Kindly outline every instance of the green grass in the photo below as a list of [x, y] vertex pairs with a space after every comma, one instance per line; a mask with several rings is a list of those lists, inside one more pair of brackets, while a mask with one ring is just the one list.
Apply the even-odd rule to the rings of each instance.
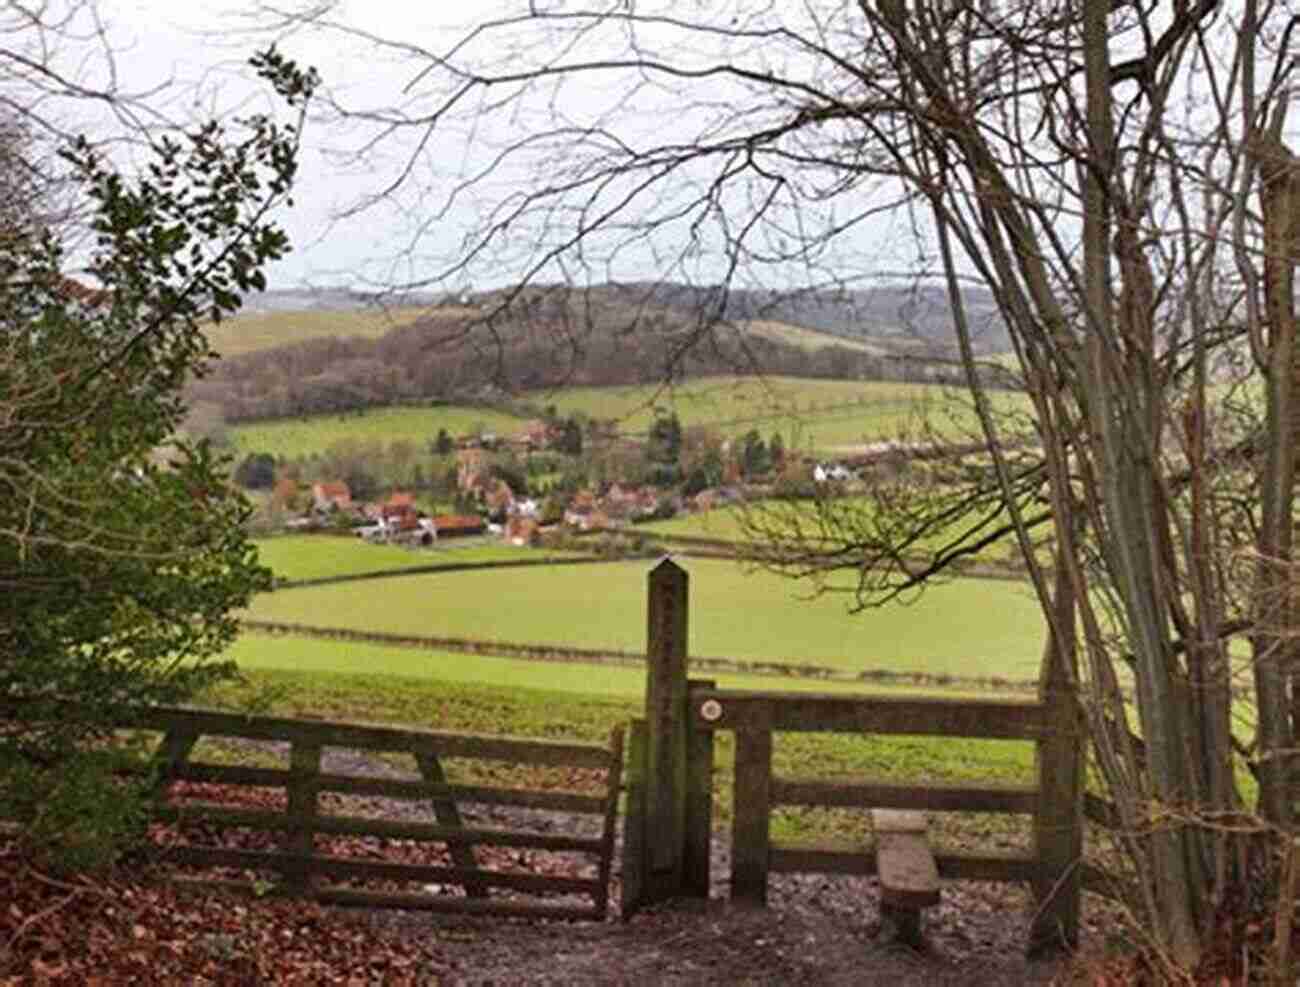
[[[506, 683], [462, 682], [424, 676], [329, 670], [322, 664], [293, 669], [248, 667], [245, 684], [219, 687], [202, 698], [205, 704], [286, 715], [369, 722], [390, 722], [448, 731], [606, 742], [613, 727], [643, 714], [643, 700], [638, 693], [568, 692], [511, 680]], [[887, 778], [916, 781], [969, 781], [1025, 783], [1033, 779], [1033, 748], [1029, 743], [1002, 741], [953, 741], [936, 738], [817, 733], [776, 735], [773, 756], [773, 771], [785, 778]], [[864, 811], [786, 809], [773, 815], [774, 838], [864, 838], [866, 822]], [[950, 842], [1004, 847], [1028, 841], [1028, 828], [1015, 818], [942, 814], [945, 818], [934, 828]], [[557, 784], [545, 769], [520, 765], [485, 765], [461, 760], [446, 767], [457, 782], [544, 787]], [[715, 826], [726, 826], [732, 815], [733, 734], [719, 732], [715, 749]], [[249, 753], [236, 750], [220, 758], [247, 758]], [[368, 649], [357, 654], [358, 663], [376, 656]], [[611, 671], [602, 667], [596, 676], [587, 668], [591, 682]], [[301, 642], [314, 653], [321, 642]], [[263, 650], [259, 640], [249, 640], [252, 650]]]
[[[597, 418], [617, 420], [623, 432], [646, 432], [655, 418], [655, 408], [676, 411], [683, 425], [719, 425], [727, 435], [740, 435], [756, 428], [765, 439], [778, 430], [790, 448], [846, 451], [869, 442], [915, 433], [924, 421], [941, 434], [953, 437], [975, 434], [976, 424], [965, 391], [935, 385], [774, 377], [759, 378], [720, 377], [689, 381], [669, 390], [653, 386], [569, 389], [547, 396], [562, 414], [580, 412]], [[1023, 407], [1023, 399], [1015, 395], [994, 395], [994, 404], [1005, 411]]]
[[740, 512], [733, 508], [719, 508], [714, 510], [683, 514], [670, 519], [650, 522], [636, 526], [638, 531], [646, 531], [669, 535], [704, 538], [730, 542], [742, 542], [747, 540], [745, 533], [742, 529]]
[[778, 428], [786, 438], [801, 431], [833, 431], [836, 436], [845, 434], [881, 436], [895, 434], [900, 427], [914, 421], [916, 408], [945, 399], [944, 389], [922, 385], [774, 377], [759, 378], [716, 377], [689, 381], [667, 390], [657, 386], [574, 388], [547, 395], [562, 415], [578, 412], [597, 418], [617, 420], [625, 432], [646, 432], [655, 419], [655, 407], [676, 412], [684, 426], [737, 422], [729, 431], [742, 433], [754, 427], [765, 433]]
[[261, 563], [270, 567], [278, 579], [297, 580], [348, 575], [430, 564], [432, 552], [415, 551], [395, 546], [370, 544], [352, 536], [293, 535], [256, 540]]
[[511, 545], [500, 540], [497, 536], [486, 535], [481, 537], [463, 537], [444, 540], [429, 550], [433, 557], [430, 561], [460, 564], [520, 560], [535, 560], [543, 558], [580, 558], [589, 557], [585, 552], [554, 549], [538, 549]]
[[298, 580], [351, 575], [440, 564], [456, 564], [536, 559], [544, 557], [578, 557], [578, 553], [557, 551], [541, 551], [506, 544], [494, 539], [446, 540], [430, 548], [410, 549], [391, 545], [373, 544], [351, 536], [317, 535], [290, 535], [256, 540], [261, 561], [281, 579]]
[[[897, 605], [853, 616], [846, 612], [846, 598], [835, 594], [805, 601], [808, 586], [764, 573], [746, 573], [730, 562], [691, 559], [683, 564], [691, 574], [691, 654], [832, 666], [856, 672], [872, 670], [985, 678], [1030, 679], [1036, 677], [1043, 636], [1043, 621], [1028, 590], [1016, 582], [962, 579], [932, 589], [910, 606]], [[284, 590], [256, 598], [247, 615], [260, 619], [412, 635], [430, 635], [640, 651], [644, 647], [647, 562], [639, 561], [592, 566], [536, 568], [397, 577], [363, 583]]]
[[397, 440], [411, 441], [423, 450], [444, 427], [453, 436], [465, 435], [479, 428], [505, 436], [512, 435], [522, 430], [523, 419], [492, 410], [474, 407], [450, 405], [433, 407], [396, 407], [317, 417], [288, 419], [236, 426], [229, 431], [237, 456], [251, 452], [264, 452], [287, 458], [323, 453], [336, 443], [351, 441], [386, 446]]
[[[528, 393], [523, 397], [540, 405], [554, 404], [560, 416], [580, 413], [596, 418], [617, 421], [621, 432], [640, 434], [650, 429], [657, 408], [675, 410], [684, 426], [705, 425], [719, 427], [726, 436], [737, 436], [756, 428], [766, 441], [773, 432], [780, 432], [788, 448], [849, 452], [865, 443], [916, 433], [924, 419], [939, 433], [954, 438], [973, 435], [977, 429], [964, 391], [932, 385], [770, 377], [761, 379], [720, 377], [691, 381], [667, 390], [655, 386], [583, 388]], [[500, 412], [465, 406], [445, 406], [436, 408], [394, 407], [347, 414], [282, 420], [233, 427], [230, 432], [237, 454], [259, 451], [287, 457], [321, 453], [337, 442], [348, 440], [384, 444], [403, 439], [424, 446], [444, 427], [453, 435], [464, 435], [480, 427], [504, 436], [519, 433], [523, 420]], [[994, 404], [1009, 411], [1024, 405], [1019, 395], [994, 395]]]
[[287, 311], [244, 315], [206, 326], [204, 332], [211, 346], [223, 356], [231, 356], [316, 338], [331, 337], [353, 337], [378, 338], [394, 328], [409, 323], [424, 314], [424, 308], [395, 308], [390, 310], [335, 311], [323, 310]]
[[[400, 689], [404, 680], [444, 683], [449, 685], [531, 689], [585, 696], [641, 698], [647, 677], [643, 668], [629, 665], [576, 662], [550, 662], [371, 644], [278, 636], [247, 632], [225, 652], [245, 672], [297, 672], [309, 676], [363, 674], [393, 679], [383, 687]], [[692, 673], [715, 680], [721, 688], [860, 695], [918, 694], [915, 687], [822, 681], [813, 679], [772, 676], [716, 674]], [[944, 690], [943, 695], [989, 696], [989, 690]]]
[[[673, 518], [638, 525], [636, 530], [670, 537], [700, 538], [742, 544], [755, 539], [742, 528], [743, 508], [723, 507], [712, 510], [683, 514]], [[1013, 536], [1009, 535], [987, 546], [968, 558], [974, 560], [1003, 563], [1019, 559]], [[791, 523], [789, 512], [795, 505], [772, 502], [770, 504], [756, 503], [750, 507], [756, 512], [756, 522], [770, 524], [779, 520], [787, 526]], [[798, 504], [801, 530], [811, 533], [820, 531], [815, 506], [810, 500]], [[912, 550], [919, 553], [927, 547], [938, 548], [950, 543], [962, 529], [954, 524], [947, 533], [936, 533], [929, 536]], [[851, 497], [834, 502], [838, 512], [854, 506], [861, 510], [871, 509], [868, 499]], [[766, 515], [762, 512], [769, 506], [775, 506], [779, 512]]]

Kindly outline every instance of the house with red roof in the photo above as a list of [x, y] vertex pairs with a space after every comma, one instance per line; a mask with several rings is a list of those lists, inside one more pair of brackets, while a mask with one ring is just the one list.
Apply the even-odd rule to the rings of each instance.
[[336, 510], [349, 510], [352, 506], [352, 499], [348, 485], [340, 480], [332, 482], [320, 482], [313, 484], [312, 489], [313, 505], [316, 510], [324, 512]]

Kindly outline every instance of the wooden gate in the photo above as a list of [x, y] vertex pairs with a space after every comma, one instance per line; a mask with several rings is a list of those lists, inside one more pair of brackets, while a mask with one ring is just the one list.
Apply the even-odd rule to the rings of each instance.
[[[219, 868], [238, 877], [221, 883], [260, 893], [286, 894], [326, 903], [531, 917], [601, 919], [606, 915], [622, 765], [622, 727], [613, 731], [609, 746], [457, 734], [383, 726], [264, 717], [185, 709], [156, 709], [131, 716], [130, 727], [163, 732], [158, 754], [160, 799], [154, 817], [170, 826], [163, 860], [187, 868]], [[594, 776], [600, 792], [536, 790], [448, 782], [445, 761], [460, 758], [575, 769]], [[195, 762], [190, 755], [203, 737], [233, 738], [288, 747], [288, 767], [256, 767]], [[322, 752], [334, 747], [377, 754], [413, 754], [420, 779], [322, 771]], [[563, 814], [570, 820], [586, 819], [592, 835], [581, 835], [548, 819], [548, 833], [524, 825], [490, 828], [464, 825], [465, 805], [514, 807]], [[335, 799], [342, 811], [328, 811], [323, 793], [394, 800], [428, 810], [434, 821], [369, 818], [347, 810], [347, 799]], [[376, 839], [404, 846], [442, 845], [450, 859], [441, 865], [374, 859]], [[221, 788], [208, 786], [254, 787], [284, 808], [220, 804]], [[259, 834], [269, 845], [250, 848], [211, 844], [210, 836]], [[563, 855], [559, 873], [529, 872], [527, 854]], [[476, 856], [492, 857], [494, 847], [521, 867], [486, 866]], [[193, 782], [184, 802], [166, 796], [173, 781]], [[338, 850], [362, 842], [361, 853]], [[330, 882], [341, 878], [354, 882], [352, 887]]]

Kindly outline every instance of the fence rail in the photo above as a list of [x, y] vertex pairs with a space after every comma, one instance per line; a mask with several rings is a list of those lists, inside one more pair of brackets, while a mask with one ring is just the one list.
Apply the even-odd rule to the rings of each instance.
[[1038, 701], [873, 697], [869, 699], [830, 694], [704, 689], [693, 693], [691, 729], [700, 730], [731, 730], [760, 729], [781, 731], [931, 735], [987, 739], [1039, 739], [1049, 728], [1043, 705]]

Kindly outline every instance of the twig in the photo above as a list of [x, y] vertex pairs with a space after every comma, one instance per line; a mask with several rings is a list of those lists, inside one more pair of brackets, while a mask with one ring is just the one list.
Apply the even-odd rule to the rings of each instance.
[[90, 889], [83, 887], [74, 888], [68, 895], [51, 905], [29, 916], [23, 920], [10, 938], [4, 949], [3, 958], [8, 959], [13, 953], [18, 942], [30, 927], [63, 909], [75, 899]]

